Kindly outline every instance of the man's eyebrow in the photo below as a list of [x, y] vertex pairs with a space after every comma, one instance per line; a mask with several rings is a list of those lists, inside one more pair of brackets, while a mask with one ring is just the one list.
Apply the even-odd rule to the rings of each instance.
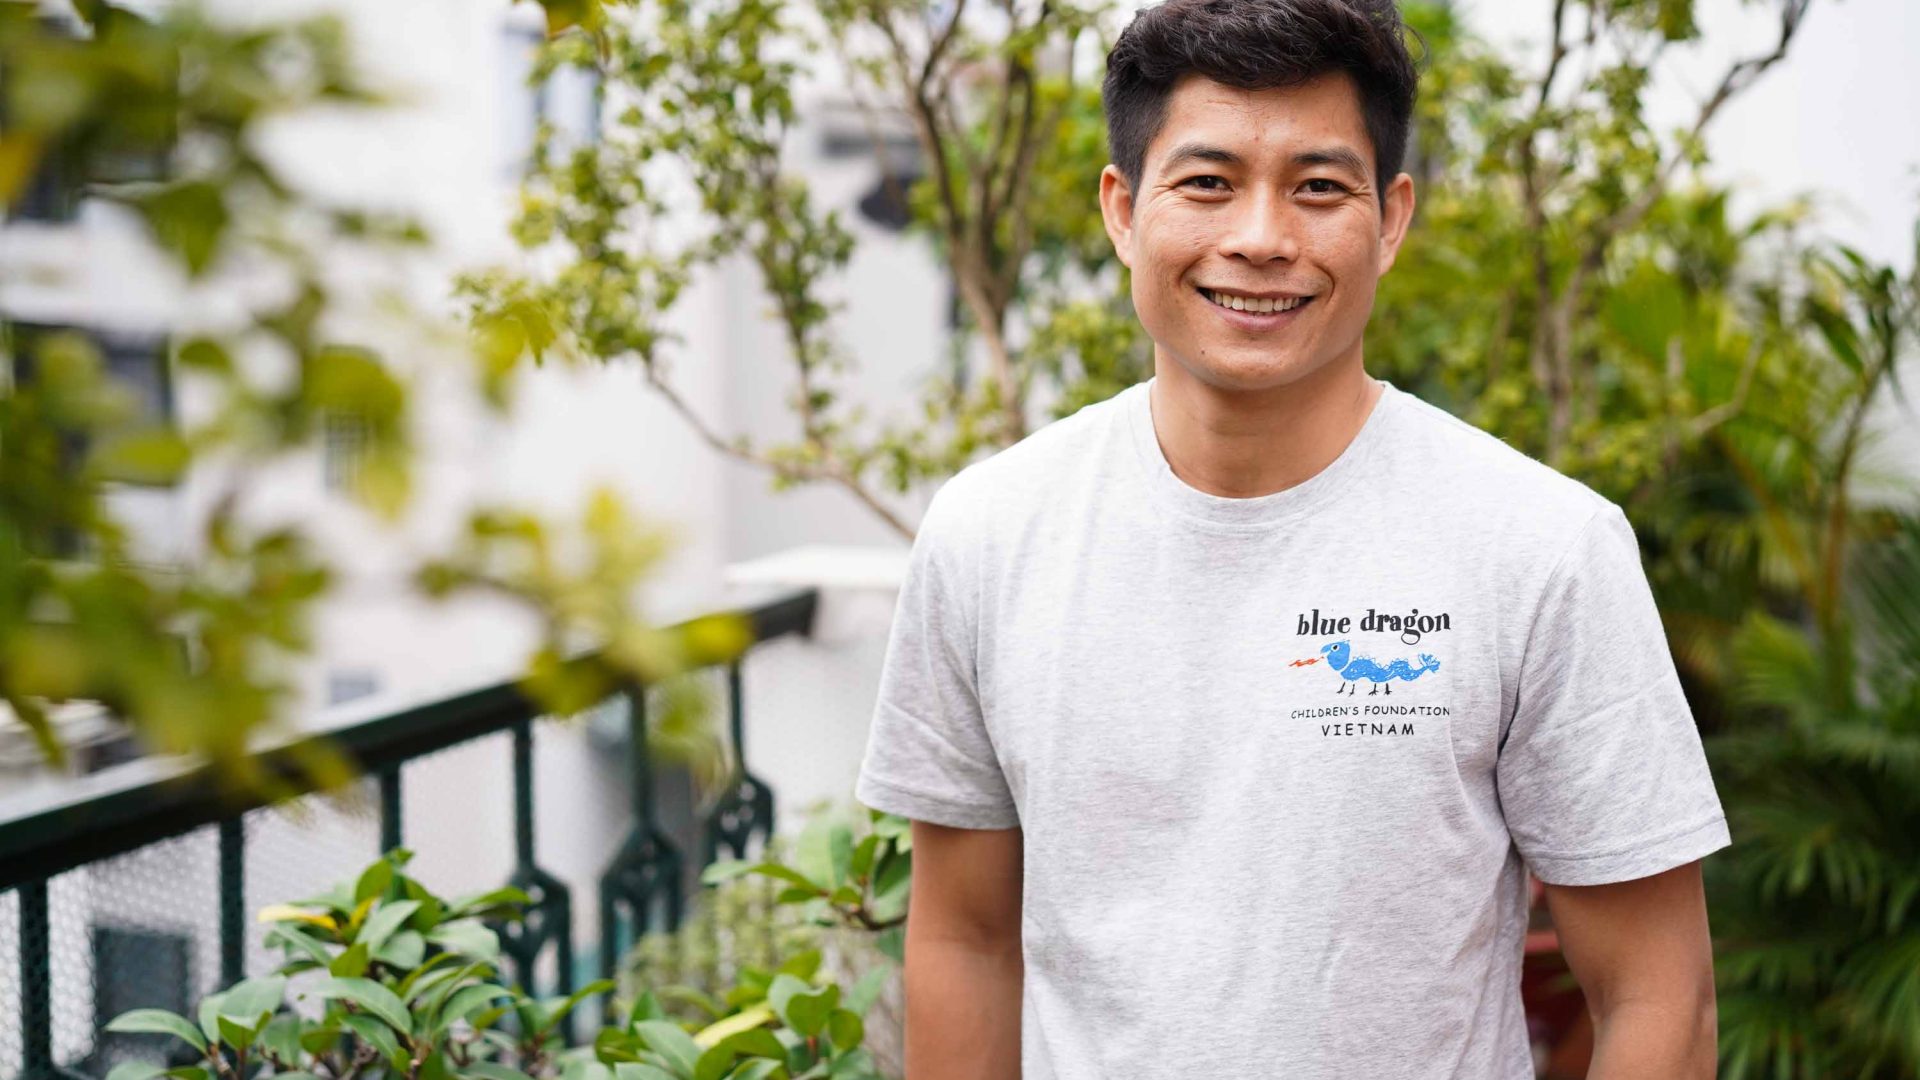
[[1349, 147], [1336, 145], [1307, 151], [1294, 155], [1291, 160], [1295, 166], [1330, 165], [1346, 170], [1357, 177], [1364, 178], [1368, 175], [1367, 165], [1361, 156]]
[[1193, 160], [1207, 161], [1230, 165], [1239, 165], [1243, 162], [1239, 156], [1225, 149], [1202, 143], [1190, 142], [1178, 145], [1169, 153], [1162, 166], [1163, 171], [1170, 171], [1180, 165]]
[[[1318, 165], [1331, 165], [1345, 170], [1363, 179], [1368, 175], [1364, 158], [1347, 146], [1335, 145], [1302, 151], [1293, 155], [1288, 161], [1295, 167], [1308, 167]], [[1167, 156], [1162, 166], [1162, 171], [1170, 171], [1190, 161], [1206, 161], [1235, 166], [1245, 164], [1240, 156], [1226, 149], [1199, 142], [1188, 142], [1176, 146]]]

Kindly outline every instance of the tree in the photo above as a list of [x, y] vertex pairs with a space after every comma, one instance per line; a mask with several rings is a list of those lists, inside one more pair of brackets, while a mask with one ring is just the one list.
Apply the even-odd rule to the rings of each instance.
[[[527, 319], [583, 359], [641, 362], [650, 380], [713, 448], [769, 469], [777, 486], [816, 481], [841, 486], [904, 536], [912, 532], [881, 496], [949, 475], [977, 455], [1023, 438], [1042, 400], [1059, 416], [1147, 374], [1147, 345], [1131, 315], [1126, 273], [1113, 259], [1088, 185], [1106, 160], [1097, 76], [1074, 57], [1109, 42], [1120, 12], [1108, 4], [909, 5], [885, 0], [831, 0], [814, 8], [766, 0], [681, 0], [602, 7], [576, 40], [556, 43], [549, 63], [591, 66], [618, 110], [603, 142], [543, 156], [527, 184], [520, 239], [559, 258], [554, 276], [476, 275], [467, 282], [475, 317]], [[1811, 0], [1775, 0], [1780, 28], [1773, 49], [1732, 63], [1690, 124], [1663, 140], [1645, 123], [1642, 96], [1663, 56], [1700, 36], [1690, 0], [1556, 1], [1543, 9], [1551, 50], [1544, 72], [1529, 78], [1466, 36], [1447, 4], [1406, 2], [1405, 19], [1430, 46], [1412, 168], [1428, 194], [1409, 255], [1446, 270], [1447, 298], [1432, 297], [1430, 272], [1399, 270], [1376, 310], [1375, 368], [1391, 373], [1424, 371], [1438, 342], [1465, 332], [1488, 347], [1483, 364], [1454, 349], [1447, 395], [1559, 468], [1583, 474], [1635, 435], [1601, 419], [1615, 388], [1614, 359], [1591, 331], [1620, 284], [1614, 268], [1666, 224], [1677, 181], [1704, 162], [1702, 134], [1725, 105], [1786, 55]], [[911, 192], [916, 227], [939, 251], [965, 307], [959, 374], [932, 378], [913, 419], [872, 426], [834, 390], [848, 364], [832, 338], [821, 284], [847, 264], [852, 241], [834, 213], [819, 214], [801, 181], [782, 167], [785, 137], [795, 120], [788, 90], [812, 56], [834, 55], [874, 132], [903, 117], [916, 132], [926, 172]], [[677, 392], [661, 320], [697, 268], [740, 251], [752, 259], [786, 333], [800, 440], [766, 447], [720, 430]], [[675, 187], [694, 192], [706, 221], [696, 240], [669, 246], [658, 238]], [[1691, 438], [1736, 410], [1747, 383], [1737, 380], [1696, 405]], [[1721, 368], [1719, 355], [1695, 356], [1674, 341], [1680, 376]], [[686, 173], [670, 180], [648, 163], [676, 156]]]
[[[1068, 247], [1085, 238], [1089, 205], [1058, 215], [1070, 182], [1041, 164], [1066, 130], [1076, 169], [1104, 164], [1104, 152], [1087, 138], [1090, 98], [1075, 80], [1071, 54], [1103, 9], [1048, 3], [1031, 12], [1013, 4], [976, 14], [963, 1], [944, 14], [893, 3], [828, 3], [811, 12], [777, 0], [671, 1], [601, 9], [598, 21], [552, 43], [545, 63], [582, 65], [596, 71], [610, 119], [599, 140], [560, 152], [543, 136], [516, 233], [528, 248], [553, 250], [560, 268], [538, 278], [497, 270], [468, 276], [463, 286], [476, 322], [524, 324], [583, 360], [639, 362], [652, 384], [714, 449], [769, 469], [777, 485], [819, 481], [840, 486], [904, 536], [913, 532], [880, 494], [953, 472], [981, 447], [1007, 445], [1028, 431], [1027, 397], [1035, 361], [1013, 337], [1017, 324], [1046, 321], [1044, 303], [1027, 297], [1037, 264], [1058, 276]], [[811, 58], [832, 52], [854, 82], [888, 93], [892, 107], [870, 103], [876, 131], [889, 107], [911, 118], [932, 174], [915, 198], [921, 224], [946, 254], [990, 377], [974, 382], [934, 379], [921, 410], [928, 425], [862, 430], [864, 415], [840, 402], [833, 382], [847, 372], [847, 357], [833, 339], [823, 282], [846, 265], [853, 243], [836, 212], [818, 212], [803, 181], [783, 169], [784, 139], [796, 120], [790, 90]], [[698, 268], [738, 253], [751, 260], [777, 310], [794, 376], [790, 401], [802, 433], [794, 444], [764, 446], [717, 430], [675, 388], [663, 318]], [[692, 238], [675, 242], [661, 226], [684, 197], [699, 207], [701, 221]], [[1070, 181], [1077, 200], [1089, 172]]]

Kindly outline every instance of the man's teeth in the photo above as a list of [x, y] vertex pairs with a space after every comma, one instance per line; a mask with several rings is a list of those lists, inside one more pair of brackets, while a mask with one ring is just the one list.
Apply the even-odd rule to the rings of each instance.
[[1214, 292], [1204, 288], [1200, 290], [1207, 299], [1216, 304], [1235, 310], [1257, 313], [1266, 313], [1290, 310], [1310, 298], [1302, 297], [1279, 299], [1251, 299]]

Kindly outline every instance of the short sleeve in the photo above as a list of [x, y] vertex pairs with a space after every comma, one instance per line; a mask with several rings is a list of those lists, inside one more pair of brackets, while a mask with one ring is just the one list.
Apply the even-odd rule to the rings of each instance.
[[912, 819], [961, 828], [1002, 829], [1019, 825], [1017, 810], [987, 732], [977, 692], [975, 583], [966, 569], [978, 564], [978, 552], [968, 552], [949, 483], [936, 495], [915, 538], [890, 629], [868, 741], [854, 795], [867, 806]]
[[1703, 857], [1731, 843], [1726, 820], [1713, 784], [1694, 718], [1683, 694], [1631, 527], [1618, 507], [1610, 502], [1591, 517], [1547, 579], [1526, 642], [1513, 718], [1500, 747], [1495, 779], [1508, 829], [1525, 862], [1542, 881], [1568, 885], [1602, 884], [1649, 876]]

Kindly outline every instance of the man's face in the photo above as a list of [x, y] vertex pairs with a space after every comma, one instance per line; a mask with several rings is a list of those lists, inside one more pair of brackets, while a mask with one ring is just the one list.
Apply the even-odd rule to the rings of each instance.
[[1357, 363], [1378, 280], [1391, 266], [1413, 209], [1412, 179], [1402, 172], [1390, 183], [1384, 213], [1376, 192], [1372, 149], [1353, 82], [1342, 72], [1298, 86], [1247, 91], [1190, 74], [1175, 85], [1163, 124], [1146, 151], [1139, 192], [1128, 191], [1123, 175], [1111, 164], [1102, 173], [1100, 197], [1107, 229], [1122, 262], [1132, 270], [1132, 296], [1138, 318], [1157, 347], [1157, 358], [1179, 363], [1197, 380], [1226, 390], [1253, 391], [1289, 385], [1345, 359]]

